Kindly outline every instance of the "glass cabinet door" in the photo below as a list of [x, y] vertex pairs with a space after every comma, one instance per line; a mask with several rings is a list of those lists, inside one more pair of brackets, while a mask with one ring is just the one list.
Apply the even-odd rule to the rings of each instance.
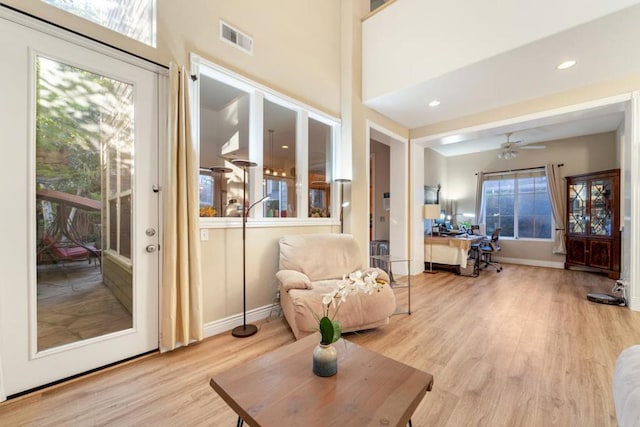
[[612, 186], [612, 179], [603, 178], [590, 181], [590, 192], [591, 196], [590, 213], [590, 234], [596, 236], [612, 236], [612, 214], [611, 210]]
[[569, 191], [568, 220], [568, 232], [571, 234], [586, 234], [587, 228], [587, 181], [578, 181], [569, 185]]

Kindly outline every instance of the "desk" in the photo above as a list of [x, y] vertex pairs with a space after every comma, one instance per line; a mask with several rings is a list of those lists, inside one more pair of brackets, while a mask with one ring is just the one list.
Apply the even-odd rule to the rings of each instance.
[[[411, 259], [403, 257], [399, 257], [388, 255], [375, 255], [369, 257], [374, 260], [381, 261], [386, 264], [388, 268], [384, 270], [388, 273], [390, 280], [390, 287], [407, 287], [408, 299], [408, 306], [406, 312], [399, 312], [397, 311], [393, 314], [411, 314]], [[407, 285], [397, 285], [393, 277], [392, 268], [392, 262], [407, 262], [408, 273], [407, 276]]]
[[472, 244], [485, 239], [485, 236], [471, 235], [462, 235], [460, 236], [444, 236], [424, 237], [425, 262], [432, 262], [438, 264], [456, 265], [466, 269], [468, 254]]
[[406, 426], [416, 408], [433, 384], [432, 375], [381, 355], [343, 339], [334, 344], [338, 354], [338, 373], [331, 377], [318, 377], [312, 373], [312, 351], [320, 340], [319, 334], [315, 333], [293, 343], [215, 375], [210, 379], [210, 385], [237, 414], [251, 426], [304, 426], [308, 427], [341, 426]]

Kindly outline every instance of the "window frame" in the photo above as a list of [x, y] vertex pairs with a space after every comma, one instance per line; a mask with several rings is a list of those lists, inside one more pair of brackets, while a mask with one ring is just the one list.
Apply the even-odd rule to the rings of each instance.
[[[204, 75], [249, 94], [249, 142], [248, 147], [250, 160], [259, 165], [249, 170], [247, 199], [252, 203], [263, 198], [263, 130], [264, 124], [263, 117], [264, 99], [296, 112], [296, 171], [295, 182], [297, 217], [264, 217], [262, 208], [253, 208], [248, 216], [249, 222], [259, 225], [278, 226], [339, 225], [339, 183], [335, 182], [337, 164], [336, 159], [343, 147], [340, 136], [341, 122], [339, 118], [327, 114], [304, 103], [258, 83], [192, 53], [191, 58], [191, 72], [194, 77], [190, 82], [192, 126], [192, 134], [196, 142], [200, 140], [200, 76]], [[331, 216], [322, 218], [309, 218], [308, 145], [308, 122], [310, 118], [329, 126], [331, 130], [332, 148], [330, 156], [331, 170], [327, 173], [331, 178]], [[239, 225], [242, 221], [236, 217], [200, 217], [201, 227], [212, 228], [225, 228]], [[197, 152], [198, 159], [200, 155], [200, 147], [198, 143]]]
[[[148, 0], [148, 5], [150, 8], [149, 15], [150, 22], [148, 22], [149, 27], [144, 31], [149, 33], [150, 40], [148, 41], [135, 37], [119, 30], [108, 25], [111, 22], [99, 22], [99, 20], [84, 16], [79, 10], [72, 5], [63, 6], [47, 0], [39, 0], [43, 3], [49, 6], [73, 15], [77, 17], [114, 32], [135, 41], [157, 49], [157, 0]], [[92, 12], [99, 11], [97, 8]], [[92, 2], [89, 4], [96, 4]]]
[[[107, 178], [104, 191], [106, 195], [107, 208], [105, 211], [105, 246], [104, 251], [113, 257], [118, 259], [126, 265], [132, 265], [133, 252], [129, 256], [122, 254], [122, 250], [121, 239], [122, 241], [121, 227], [123, 216], [122, 207], [122, 200], [128, 196], [130, 199], [130, 206], [133, 206], [133, 199], [134, 195], [133, 188], [133, 176], [130, 172], [130, 177], [131, 184], [128, 189], [122, 191], [122, 177], [121, 172], [123, 168], [122, 151], [115, 148], [115, 154], [116, 176], [115, 189], [112, 188], [110, 180]], [[116, 226], [116, 249], [111, 249], [111, 202], [115, 200], [116, 208], [116, 216], [115, 220]], [[109, 167], [112, 157], [108, 146], [104, 152], [105, 158], [106, 172], [109, 173]], [[133, 217], [130, 217], [129, 222], [131, 228], [129, 229], [130, 249], [131, 252], [133, 247], [132, 234]], [[133, 155], [131, 159], [133, 162]]]
[[550, 219], [550, 237], [520, 237], [518, 224], [519, 216], [520, 195], [519, 190], [519, 179], [532, 178], [543, 176], [546, 177], [545, 168], [528, 168], [515, 171], [493, 172], [484, 174], [482, 186], [482, 198], [481, 209], [483, 209], [482, 216], [485, 227], [487, 223], [487, 205], [485, 195], [485, 184], [490, 181], [514, 180], [513, 223], [514, 236], [506, 236], [501, 233], [500, 239], [537, 242], [551, 242], [555, 241], [555, 235], [554, 231], [556, 226], [553, 216], [553, 210], [551, 207], [551, 202], [548, 189], [548, 178], [546, 192], [549, 201], [550, 209], [549, 215]]

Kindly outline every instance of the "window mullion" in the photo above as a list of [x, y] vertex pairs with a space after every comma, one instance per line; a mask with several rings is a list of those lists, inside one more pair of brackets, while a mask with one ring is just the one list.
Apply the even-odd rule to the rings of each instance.
[[308, 218], [309, 194], [308, 170], [309, 166], [309, 116], [307, 111], [302, 110], [298, 110], [296, 125], [296, 151], [295, 156], [296, 170], [295, 183], [296, 181], [297, 218]]
[[[264, 158], [263, 154], [264, 136], [264, 94], [259, 91], [255, 90], [250, 93], [249, 122], [249, 139], [247, 159], [256, 162], [258, 166], [249, 170], [248, 177], [249, 186], [247, 196], [250, 204], [261, 199], [266, 194], [263, 188], [263, 176]], [[263, 218], [263, 208], [257, 207], [249, 212], [249, 216], [256, 218]]]
[[121, 190], [121, 151], [117, 149], [116, 154], [116, 216], [116, 251], [119, 256], [121, 253], [121, 212], [122, 206], [121, 197], [122, 199]]

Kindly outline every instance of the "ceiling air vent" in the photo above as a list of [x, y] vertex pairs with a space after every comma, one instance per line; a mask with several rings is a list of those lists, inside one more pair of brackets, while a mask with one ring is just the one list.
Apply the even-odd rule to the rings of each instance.
[[253, 53], [253, 40], [251, 37], [235, 28], [234, 28], [225, 22], [221, 20], [220, 23], [220, 38], [225, 41], [252, 55]]

